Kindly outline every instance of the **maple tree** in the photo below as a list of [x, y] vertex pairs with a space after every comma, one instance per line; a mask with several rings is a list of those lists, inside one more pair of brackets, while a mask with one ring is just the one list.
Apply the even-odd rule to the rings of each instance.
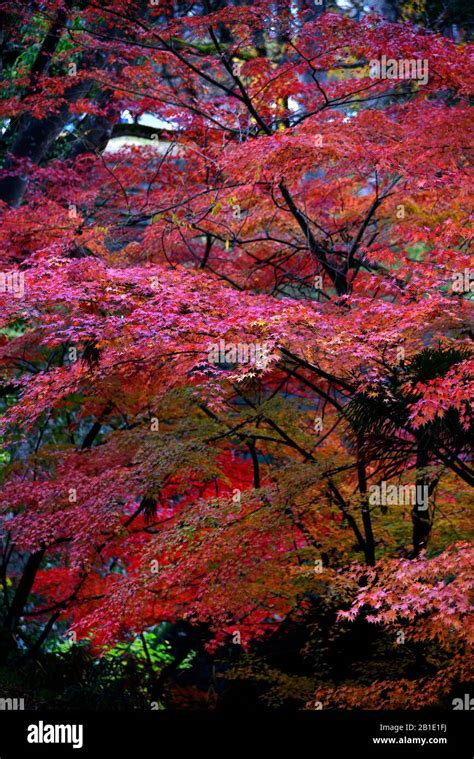
[[[437, 640], [445, 653], [427, 680], [379, 677], [370, 691], [349, 676], [345, 685], [310, 680], [322, 701], [348, 708], [360, 702], [362, 689], [369, 707], [432, 704], [469, 675], [466, 655], [469, 548], [463, 542], [469, 527], [468, 488], [473, 482], [469, 443], [472, 435], [472, 312], [469, 243], [470, 45], [406, 23], [390, 23], [375, 14], [356, 17], [303, 2], [193, 3], [110, 1], [103, 3], [51, 0], [43, 4], [4, 3], [2, 108], [4, 156], [0, 174], [1, 230], [2, 485], [0, 495], [2, 609], [0, 647], [3, 661], [34, 658], [51, 637], [69, 630], [101, 653], [160, 624], [185, 621], [202, 632], [207, 653], [218, 656], [234, 637], [249, 655], [294, 618], [304, 627], [315, 598], [323, 600], [332, 622], [325, 642], [355, 621], [381, 627], [389, 637], [398, 626], [427, 655]], [[382, 59], [427, 61], [428, 80], [371, 77], [370, 61]], [[381, 484], [416, 487], [413, 501], [372, 504], [370, 493]]]

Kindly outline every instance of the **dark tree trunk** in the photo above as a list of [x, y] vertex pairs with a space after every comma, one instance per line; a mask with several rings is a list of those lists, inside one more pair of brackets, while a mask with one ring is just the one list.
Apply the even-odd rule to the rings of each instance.
[[421, 440], [418, 445], [416, 464], [417, 473], [416, 486], [416, 498], [412, 513], [413, 531], [413, 556], [416, 557], [427, 545], [431, 529], [431, 523], [430, 512], [427, 501], [424, 497], [424, 493], [429, 492], [429, 486], [426, 468], [429, 462], [429, 458], [428, 447], [426, 441]]
[[[12, 174], [0, 179], [0, 199], [13, 207], [18, 207], [21, 203], [27, 184], [27, 177], [25, 172], [18, 169], [15, 163], [20, 159], [27, 159], [37, 164], [43, 159], [67, 123], [70, 117], [68, 105], [63, 105], [57, 113], [49, 114], [43, 119], [38, 119], [26, 113], [20, 120], [17, 135], [14, 140], [5, 164], [5, 169], [12, 168]], [[85, 96], [91, 87], [91, 81], [80, 81], [67, 90], [65, 96], [69, 102]]]
[[6, 615], [0, 633], [0, 663], [6, 660], [10, 654], [15, 652], [16, 648], [16, 640], [15, 636], [17, 631], [19, 622], [31, 591], [38, 570], [46, 550], [42, 549], [31, 553], [26, 563], [14, 596]]

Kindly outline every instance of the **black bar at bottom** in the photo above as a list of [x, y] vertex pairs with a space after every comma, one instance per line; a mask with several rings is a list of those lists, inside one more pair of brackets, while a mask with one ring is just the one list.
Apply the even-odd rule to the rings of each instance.
[[179, 759], [188, 755], [197, 758], [197, 752], [205, 752], [206, 757], [233, 755], [248, 756], [260, 751], [265, 759], [274, 755], [288, 754], [289, 759], [295, 759], [296, 752], [312, 759], [323, 757], [335, 759], [347, 752], [347, 757], [404, 757], [473, 759], [472, 714], [468, 711], [389, 711], [332, 711], [296, 712], [268, 712], [86, 712], [0, 711], [0, 759], [20, 759], [37, 756], [50, 759], [74, 756], [137, 759], [143, 756], [157, 757], [174, 755]]

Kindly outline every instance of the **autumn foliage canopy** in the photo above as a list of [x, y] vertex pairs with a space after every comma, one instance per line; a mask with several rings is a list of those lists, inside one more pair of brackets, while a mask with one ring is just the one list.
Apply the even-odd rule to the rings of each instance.
[[[436, 703], [469, 677], [471, 550], [468, 542], [473, 380], [470, 239], [471, 47], [410, 23], [390, 23], [375, 14], [359, 18], [301, 2], [182, 3], [160, 2], [51, 0], [47, 3], [3, 3], [5, 36], [1, 108], [3, 160], [0, 171], [1, 553], [0, 646], [6, 656], [37, 653], [51, 638], [72, 631], [98, 654], [163, 622], [184, 621], [203, 630], [204, 649], [213, 657], [238, 638], [244, 659], [293, 623], [309, 631], [322, 652], [357, 629], [380, 630], [395, 651], [399, 640], [428, 663], [422, 673], [370, 671], [370, 688], [348, 669], [337, 680], [321, 668], [303, 693], [308, 709], [315, 699], [332, 706], [403, 707]], [[428, 80], [374, 77], [369, 62], [385, 59], [427, 61]], [[315, 608], [332, 620], [327, 628], [315, 624]]]

